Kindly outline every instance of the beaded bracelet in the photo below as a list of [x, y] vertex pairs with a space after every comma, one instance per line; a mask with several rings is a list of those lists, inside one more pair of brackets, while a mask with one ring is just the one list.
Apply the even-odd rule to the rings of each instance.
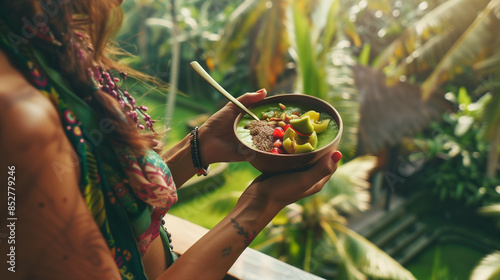
[[198, 170], [196, 174], [200, 177], [202, 175], [207, 176], [210, 170], [210, 165], [206, 166], [208, 167], [203, 167], [201, 159], [201, 154], [199, 149], [198, 134], [198, 127], [196, 127], [190, 132], [191, 136], [192, 136], [190, 140], [191, 150], [192, 161], [195, 168]]

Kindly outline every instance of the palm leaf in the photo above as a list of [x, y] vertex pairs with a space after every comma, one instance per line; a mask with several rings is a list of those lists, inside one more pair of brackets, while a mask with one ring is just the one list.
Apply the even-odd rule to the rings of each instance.
[[500, 0], [492, 0], [476, 19], [455, 43], [440, 61], [431, 74], [422, 85], [422, 93], [424, 98], [428, 98], [437, 88], [446, 82], [454, 78], [457, 74], [461, 74], [467, 67], [471, 67], [477, 62], [489, 57], [496, 48], [500, 42], [499, 37], [499, 30], [500, 20], [497, 16], [496, 10], [500, 7]]
[[[375, 166], [377, 159], [373, 156], [361, 156], [363, 157], [358, 157], [340, 166], [329, 181], [325, 185], [324, 189], [319, 194], [323, 197], [330, 198], [327, 205], [335, 207], [345, 213], [351, 213], [355, 211], [363, 211], [369, 208], [370, 195], [368, 190], [370, 186], [369, 179], [369, 174]], [[340, 197], [344, 198], [341, 200], [338, 198]]]
[[355, 82], [353, 68], [355, 61], [350, 50], [340, 41], [327, 53], [325, 70], [326, 94], [322, 98], [331, 104], [337, 109], [343, 120], [344, 130], [339, 150], [342, 152], [346, 159], [352, 158], [355, 154], [358, 143], [358, 131], [360, 119], [360, 98], [358, 89]]
[[481, 260], [477, 267], [475, 267], [471, 275], [470, 280], [496, 280], [500, 279], [500, 252], [498, 251], [487, 256]]
[[403, 33], [399, 39], [395, 41], [381, 53], [374, 63], [374, 67], [378, 69], [382, 69], [392, 65], [393, 70], [387, 73], [388, 76], [398, 79], [402, 75], [408, 76], [417, 74], [421, 71], [426, 71], [439, 62], [441, 57], [446, 53], [449, 48], [462, 34], [464, 30], [466, 30], [476, 17], [477, 12], [482, 10], [490, 0], [479, 0], [475, 1], [463, 0], [452, 0], [445, 2], [430, 12], [413, 24]]
[[345, 245], [339, 238], [333, 227], [332, 223], [327, 223], [326, 221], [322, 221], [320, 224], [329, 240], [333, 243], [337, 252], [341, 257], [340, 264], [340, 269], [341, 267], [339, 278], [343, 279], [356, 280], [364, 280], [368, 278], [362, 273], [358, 269], [353, 263], [351, 257], [349, 256], [350, 252], [347, 251], [344, 245]]
[[232, 14], [230, 19], [221, 33], [221, 39], [216, 45], [215, 61], [220, 71], [224, 72], [238, 64], [239, 60], [239, 56], [244, 49], [247, 53], [247, 67], [251, 75], [250, 80], [254, 81], [257, 87], [264, 87], [270, 90], [276, 85], [279, 76], [282, 74], [289, 59], [288, 55], [289, 41], [286, 26], [286, 11], [288, 7], [288, 1], [281, 1], [247, 0], [242, 3]]
[[316, 96], [321, 98], [324, 94], [324, 86], [321, 70], [317, 64], [317, 58], [310, 32], [310, 27], [311, 25], [305, 10], [303, 9], [300, 1], [295, 1], [295, 5], [293, 7], [293, 38], [295, 39], [294, 44], [297, 55], [295, 60], [297, 64], [297, 68], [299, 76], [297, 87], [298, 91], [306, 94]]
[[323, 0], [318, 3], [312, 12], [311, 17], [312, 24], [311, 37], [312, 41], [316, 46], [318, 61], [321, 65], [325, 61], [326, 55], [331, 50], [335, 35], [338, 24], [336, 20], [341, 9], [340, 1], [336, 0]]
[[289, 45], [287, 34], [285, 16], [288, 5], [288, 1], [279, 1], [275, 0], [271, 1], [272, 5], [262, 17], [261, 27], [256, 39], [252, 62], [250, 66], [256, 75], [258, 86], [270, 89], [273, 88], [277, 81], [279, 75], [281, 75], [287, 62], [287, 56]]
[[260, 19], [267, 9], [265, 5], [267, 1], [257, 0], [245, 0], [231, 15], [229, 20], [221, 32], [221, 40], [216, 44], [215, 49], [216, 51], [214, 57], [215, 62], [220, 70], [223, 71], [233, 66], [238, 59], [238, 54], [242, 48], [244, 46], [250, 43], [255, 26], [257, 26]]
[[490, 73], [500, 73], [500, 45], [495, 51], [494, 49], [490, 57], [488, 57], [483, 60], [476, 62], [472, 67], [473, 72], [477, 75], [480, 76], [485, 76], [489, 74]]
[[402, 280], [415, 278], [412, 274], [386, 253], [362, 236], [342, 225], [335, 223], [331, 225], [339, 237], [339, 243], [342, 243], [347, 253], [346, 255], [355, 266], [363, 273], [371, 278], [380, 279], [397, 279]]
[[478, 209], [478, 213], [485, 215], [492, 216], [500, 216], [500, 204], [492, 204], [494, 205], [484, 206]]

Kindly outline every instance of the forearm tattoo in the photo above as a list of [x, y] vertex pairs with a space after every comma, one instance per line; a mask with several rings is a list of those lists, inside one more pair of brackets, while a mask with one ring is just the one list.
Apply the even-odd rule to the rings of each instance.
[[222, 250], [222, 256], [225, 257], [229, 256], [232, 252], [232, 247], [230, 246]]
[[233, 227], [237, 229], [237, 234], [241, 235], [245, 238], [243, 241], [245, 245], [245, 246], [249, 246], [251, 242], [252, 242], [256, 235], [255, 229], [252, 234], [251, 232], [245, 231], [243, 227], [239, 225], [239, 224], [235, 219], [231, 219], [232, 224], [233, 222]]

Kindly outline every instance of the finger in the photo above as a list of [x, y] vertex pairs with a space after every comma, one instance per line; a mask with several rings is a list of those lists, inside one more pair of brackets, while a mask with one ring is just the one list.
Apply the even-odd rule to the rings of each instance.
[[261, 100], [265, 98], [267, 94], [267, 91], [264, 89], [259, 90], [259, 91], [251, 93], [247, 93], [237, 98], [240, 102], [246, 106], [252, 104]]
[[305, 196], [309, 196], [314, 194], [322, 190], [323, 186], [325, 185], [327, 181], [329, 181], [331, 177], [336, 170], [338, 165], [336, 164], [338, 163], [334, 163], [334, 165], [333, 170], [322, 178], [310, 188], [306, 191], [304, 193]]

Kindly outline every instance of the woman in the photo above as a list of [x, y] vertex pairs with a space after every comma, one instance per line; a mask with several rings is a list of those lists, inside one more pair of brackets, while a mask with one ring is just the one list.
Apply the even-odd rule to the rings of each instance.
[[[177, 200], [176, 189], [195, 174], [204, 174], [211, 163], [243, 160], [231, 130], [231, 123], [240, 111], [235, 105], [228, 104], [174, 147], [159, 156], [153, 149], [159, 148], [154, 138], [153, 121], [128, 93], [120, 88], [118, 74], [124, 79], [123, 67], [109, 58], [109, 36], [117, 30], [121, 18], [120, 1], [80, 0], [20, 0], [0, 3], [0, 109], [0, 138], [2, 182], [8, 182], [9, 212], [2, 211], [1, 218], [9, 224], [9, 242], [1, 242], [3, 263], [9, 268], [1, 273], [12, 279], [221, 279], [258, 232], [285, 206], [319, 191], [335, 170], [341, 154], [337, 151], [328, 155], [306, 171], [258, 178], [245, 190], [234, 209], [219, 223], [178, 259], [171, 252], [166, 234], [160, 222], [169, 207]], [[248, 105], [263, 99], [267, 91], [261, 90], [241, 96], [239, 100]], [[152, 132], [138, 133], [147, 126]]]

